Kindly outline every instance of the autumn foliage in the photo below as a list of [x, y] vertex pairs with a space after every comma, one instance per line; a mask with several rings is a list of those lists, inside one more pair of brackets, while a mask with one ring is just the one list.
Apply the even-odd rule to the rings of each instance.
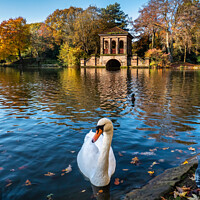
[[0, 58], [1, 60], [6, 59], [16, 58], [21, 59], [22, 57], [22, 52], [26, 50], [28, 48], [29, 44], [30, 33], [29, 30], [28, 26], [26, 24], [26, 20], [21, 17], [19, 17], [15, 19], [10, 19], [6, 21], [3, 21], [0, 25]]

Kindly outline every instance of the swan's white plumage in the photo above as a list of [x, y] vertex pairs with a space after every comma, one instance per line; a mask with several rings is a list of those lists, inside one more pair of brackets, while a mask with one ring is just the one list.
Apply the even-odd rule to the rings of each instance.
[[[85, 136], [84, 142], [81, 149], [78, 154], [77, 159], [78, 166], [80, 170], [90, 181], [93, 185], [100, 186], [104, 186], [108, 184], [109, 184], [111, 176], [115, 172], [116, 162], [114, 154], [111, 146], [110, 147], [108, 159], [108, 170], [103, 172], [101, 171], [98, 173], [99, 168], [101, 168], [101, 162], [98, 162], [102, 156], [104, 150], [103, 149], [103, 140], [106, 139], [105, 133], [99, 137], [99, 139], [94, 143], [92, 143], [92, 139], [95, 134], [92, 130]], [[113, 135], [113, 131], [112, 129], [112, 133]], [[112, 136], [111, 139], [112, 141]], [[111, 140], [110, 143], [111, 144]]]

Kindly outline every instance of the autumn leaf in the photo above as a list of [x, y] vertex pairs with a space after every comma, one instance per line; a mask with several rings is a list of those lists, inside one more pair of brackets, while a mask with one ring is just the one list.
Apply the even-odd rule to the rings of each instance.
[[188, 164], [188, 161], [186, 160], [180, 165], [183, 165]]
[[27, 186], [31, 185], [31, 182], [27, 179], [25, 183], [26, 187]]
[[56, 174], [49, 172], [46, 174], [43, 175], [47, 176], [54, 176]]
[[1, 167], [0, 166], [0, 170], [3, 170], [5, 168]]
[[62, 172], [68, 173], [72, 171], [72, 168], [70, 164], [68, 167], [62, 170]]
[[8, 183], [5, 187], [10, 187], [8, 186], [12, 185], [12, 183]]
[[195, 151], [195, 148], [191, 147], [187, 148], [192, 151]]
[[120, 178], [115, 178], [115, 182], [114, 183], [115, 185], [119, 185], [120, 184], [119, 179]]
[[124, 155], [120, 152], [118, 152], [118, 155], [121, 157]]
[[124, 171], [128, 171], [130, 169], [121, 169]]
[[149, 174], [152, 175], [154, 174], [154, 171], [148, 171]]
[[188, 197], [189, 200], [199, 200], [199, 197], [197, 195], [193, 194], [191, 195], [194, 197]]
[[155, 165], [160, 163], [155, 162], [154, 161], [150, 167], [151, 168]]
[[170, 148], [168, 147], [166, 147], [161, 149], [166, 150]]
[[21, 170], [26, 169], [28, 167], [26, 166], [22, 166], [17, 169]]
[[138, 164], [139, 162], [139, 161], [138, 157], [135, 157], [131, 159], [133, 160], [129, 163], [134, 164]]
[[103, 190], [99, 190], [98, 193], [103, 193]]
[[87, 191], [85, 190], [80, 191], [83, 193]]

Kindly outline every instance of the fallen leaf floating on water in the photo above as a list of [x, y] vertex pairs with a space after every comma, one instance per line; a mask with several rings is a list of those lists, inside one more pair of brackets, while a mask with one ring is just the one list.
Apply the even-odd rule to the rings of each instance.
[[121, 169], [124, 171], [128, 171], [130, 169]]
[[149, 149], [150, 152], [154, 152], [158, 150], [155, 148], [153, 149]]
[[135, 165], [139, 163], [139, 161], [138, 157], [135, 157], [131, 159], [133, 160], [129, 163], [134, 164], [135, 164]]
[[25, 183], [26, 186], [30, 186], [31, 184], [31, 182], [27, 179]]
[[192, 151], [195, 151], [195, 148], [191, 147], [187, 148]]
[[1, 167], [0, 166], [0, 170], [3, 170], [5, 168]]
[[124, 155], [120, 152], [118, 152], [118, 155], [121, 157]]
[[99, 190], [98, 193], [103, 193], [103, 190]]
[[87, 191], [85, 190], [80, 191], [83, 193]]
[[166, 147], [161, 149], [166, 150], [170, 148], [168, 147]]
[[115, 178], [115, 182], [114, 183], [115, 185], [119, 185], [120, 184], [119, 179], [120, 178]]
[[188, 161], [186, 160], [180, 165], [183, 165], [188, 164]]
[[154, 171], [148, 171], [149, 174], [152, 175], [154, 174]]
[[62, 170], [62, 172], [68, 173], [72, 171], [72, 168], [70, 164], [68, 167]]
[[43, 175], [47, 176], [54, 176], [56, 174], [49, 172], [46, 174]]
[[155, 162], [154, 161], [150, 167], [151, 168], [155, 165], [160, 163]]

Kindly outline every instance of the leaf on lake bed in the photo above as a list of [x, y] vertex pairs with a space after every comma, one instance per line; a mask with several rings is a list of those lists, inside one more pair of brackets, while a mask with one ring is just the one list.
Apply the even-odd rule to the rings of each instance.
[[18, 168], [20, 170], [26, 169], [28, 167], [26, 166], [25, 165]]
[[43, 175], [47, 176], [54, 176], [56, 174], [49, 172], [46, 174]]
[[8, 186], [12, 185], [12, 183], [8, 183], [5, 187], [10, 187]]

